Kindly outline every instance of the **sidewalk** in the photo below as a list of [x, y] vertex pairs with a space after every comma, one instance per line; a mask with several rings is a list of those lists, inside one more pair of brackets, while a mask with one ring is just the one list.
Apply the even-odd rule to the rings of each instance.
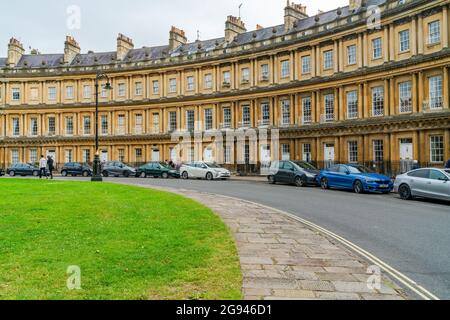
[[260, 205], [237, 199], [192, 191], [167, 188], [154, 188], [179, 194], [193, 199], [211, 208], [228, 225], [234, 236], [239, 254], [243, 276], [243, 292], [245, 299], [251, 300], [296, 299], [330, 299], [363, 300], [381, 299], [397, 300], [406, 298], [402, 290], [383, 276], [380, 290], [370, 290], [367, 281], [370, 276], [367, 272], [369, 264], [348, 250], [333, 243], [325, 237], [297, 221], [274, 210]]

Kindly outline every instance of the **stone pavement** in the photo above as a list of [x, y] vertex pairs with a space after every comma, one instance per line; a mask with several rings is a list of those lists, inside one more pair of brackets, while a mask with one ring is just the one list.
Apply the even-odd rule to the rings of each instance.
[[367, 281], [371, 275], [367, 273], [369, 264], [348, 250], [333, 243], [329, 239], [296, 220], [267, 207], [242, 200], [215, 195], [179, 189], [152, 187], [148, 187], [173, 192], [193, 199], [209, 207], [220, 216], [233, 233], [237, 245], [243, 276], [243, 292], [245, 299], [253, 300], [270, 299], [336, 299], [355, 300], [386, 299], [391, 300], [406, 299], [405, 295], [400, 288], [383, 276], [379, 290], [369, 289]]

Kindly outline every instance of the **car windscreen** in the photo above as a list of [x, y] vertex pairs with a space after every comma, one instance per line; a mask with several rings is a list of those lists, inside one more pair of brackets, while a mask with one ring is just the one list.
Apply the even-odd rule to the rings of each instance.
[[361, 173], [373, 173], [372, 171], [367, 168], [363, 166], [348, 166], [348, 168], [350, 171], [350, 173], [358, 174]]
[[210, 168], [220, 168], [220, 166], [216, 165], [218, 164], [212, 163], [204, 163]]
[[444, 170], [449, 176], [450, 174], [450, 169], [448, 170]]
[[303, 169], [310, 170], [317, 170], [314, 166], [309, 163], [300, 161], [297, 161], [293, 162], [293, 163]]

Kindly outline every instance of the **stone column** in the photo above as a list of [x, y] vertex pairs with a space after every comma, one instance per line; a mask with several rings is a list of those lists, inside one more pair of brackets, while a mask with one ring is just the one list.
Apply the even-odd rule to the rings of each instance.
[[448, 66], [444, 66], [443, 69], [443, 107], [444, 109], [448, 109], [449, 107], [449, 75]]
[[344, 93], [344, 88], [345, 87], [341, 86], [339, 88], [339, 107], [338, 111], [339, 117], [336, 119], [341, 121], [344, 120], [345, 120], [345, 110], [344, 101], [344, 97], [345, 91]]
[[442, 34], [442, 42], [443, 48], [448, 48], [449, 43], [448, 36], [448, 5], [446, 4], [444, 4], [443, 9], [443, 18], [442, 23], [443, 21]]
[[395, 80], [392, 76], [389, 80], [390, 85], [389, 88], [389, 98], [390, 98], [389, 102], [390, 106], [390, 110], [389, 115], [393, 116], [397, 114], [398, 110], [397, 108], [395, 96], [396, 96]]
[[362, 59], [364, 68], [368, 66], [368, 36], [367, 32], [364, 32], [363, 35], [363, 48], [362, 52], [363, 56]]
[[390, 57], [390, 61], [394, 61], [395, 59], [395, 34], [394, 25], [392, 22], [389, 26], [390, 30], [389, 35], [389, 45]]
[[339, 50], [340, 54], [339, 57], [339, 72], [343, 72], [344, 70], [344, 57], [345, 55], [343, 45], [343, 40], [341, 39], [339, 39]]
[[418, 43], [418, 54], [423, 54], [424, 50], [424, 46], [423, 31], [423, 19], [422, 14], [419, 14], [418, 17], [417, 39]]
[[388, 62], [389, 60], [389, 28], [388, 26], [384, 26], [384, 31], [383, 44], [383, 48], [384, 62]]
[[316, 51], [315, 46], [312, 46], [311, 49], [311, 76], [314, 77], [316, 76], [316, 69], [317, 71], [316, 63], [317, 65]]
[[417, 113], [418, 109], [418, 88], [417, 77], [417, 73], [413, 73], [412, 76], [412, 111], [413, 113]]
[[364, 118], [369, 118], [370, 116], [370, 109], [371, 109], [369, 105], [369, 101], [368, 97], [369, 93], [368, 83], [366, 82], [364, 82], [363, 86], [363, 90], [364, 108]]
[[358, 51], [360, 54], [357, 54], [357, 60], [358, 68], [362, 68], [363, 66], [363, 61], [361, 51], [361, 49], [363, 45], [363, 38], [362, 34], [358, 34], [358, 39], [357, 43]]
[[334, 66], [334, 73], [337, 73], [339, 70], [339, 51], [338, 42], [336, 39], [334, 42], [334, 50], [333, 54], [334, 62], [333, 60]]
[[364, 118], [364, 107], [363, 103], [364, 99], [364, 85], [360, 83], [359, 85], [358, 83], [358, 118]]
[[411, 54], [414, 55], [412, 56], [417, 55], [417, 22], [416, 17], [412, 17], [411, 26]]
[[418, 112], [422, 112], [423, 111], [424, 95], [424, 80], [423, 71], [419, 71], [418, 76]]

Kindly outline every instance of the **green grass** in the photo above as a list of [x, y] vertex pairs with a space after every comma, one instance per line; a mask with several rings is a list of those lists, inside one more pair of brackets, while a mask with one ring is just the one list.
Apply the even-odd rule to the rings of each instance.
[[[228, 229], [211, 210], [189, 199], [168, 193], [133, 187], [110, 184], [94, 184], [83, 182], [72, 182], [0, 179], [0, 299], [187, 299], [240, 299], [242, 279], [235, 245]], [[81, 290], [68, 290], [66, 283], [69, 276], [66, 272], [68, 267], [74, 265], [79, 266], [81, 270]]]

